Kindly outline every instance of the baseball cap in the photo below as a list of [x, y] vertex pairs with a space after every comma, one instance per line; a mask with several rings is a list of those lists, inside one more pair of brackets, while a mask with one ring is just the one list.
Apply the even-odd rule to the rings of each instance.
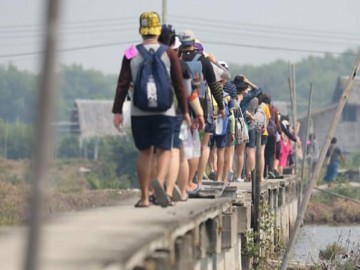
[[195, 35], [193, 31], [187, 29], [182, 31], [178, 34], [180, 41], [183, 47], [184, 46], [189, 46], [194, 45], [195, 41]]
[[228, 64], [224, 61], [218, 61], [218, 63], [226, 69], [228, 70], [229, 68]]
[[238, 75], [234, 78], [233, 82], [237, 88], [238, 89], [244, 89], [249, 87], [249, 84], [244, 81], [244, 76]]
[[141, 14], [139, 20], [140, 25], [139, 27], [139, 31], [141, 35], [152, 35], [159, 36], [161, 33], [161, 27], [159, 14], [155, 12], [151, 11], [148, 11]]

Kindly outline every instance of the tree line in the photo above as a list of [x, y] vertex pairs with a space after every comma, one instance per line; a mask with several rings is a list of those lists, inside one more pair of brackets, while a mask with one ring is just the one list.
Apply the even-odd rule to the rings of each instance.
[[[0, 155], [15, 159], [26, 158], [30, 156], [33, 138], [32, 133], [32, 127], [36, 116], [38, 85], [38, 75], [30, 72], [21, 70], [12, 64], [0, 67]], [[313, 102], [314, 106], [320, 107], [330, 104], [338, 77], [348, 75], [355, 61], [357, 50], [348, 50], [341, 55], [335, 56], [329, 54], [319, 57], [309, 56], [296, 64], [296, 81], [298, 112], [304, 112], [307, 108], [309, 85], [312, 82], [314, 91]], [[60, 90], [58, 94], [56, 105], [57, 121], [69, 121], [70, 113], [75, 99], [113, 99], [117, 80], [117, 74], [108, 75], [92, 69], [85, 69], [80, 65], [61, 66], [60, 73]], [[230, 70], [232, 75], [244, 74], [271, 95], [274, 101], [289, 101], [289, 87], [288, 83], [289, 71], [289, 62], [279, 60], [271, 63], [258, 66], [248, 65], [242, 66], [229, 62]], [[68, 143], [59, 143], [65, 148], [58, 150], [63, 157], [75, 155], [79, 152], [71, 148]], [[77, 143], [72, 143], [73, 147], [77, 147]]]

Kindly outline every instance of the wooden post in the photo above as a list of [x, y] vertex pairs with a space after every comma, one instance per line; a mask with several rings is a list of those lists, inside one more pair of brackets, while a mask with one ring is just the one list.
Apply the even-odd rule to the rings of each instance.
[[359, 54], [354, 67], [350, 75], [344, 88], [343, 93], [341, 97], [337, 106], [333, 121], [332, 121], [330, 126], [323, 146], [320, 153], [319, 159], [316, 165], [314, 172], [311, 177], [308, 188], [301, 204], [293, 230], [291, 232], [289, 242], [286, 249], [282, 262], [280, 270], [286, 270], [289, 260], [289, 255], [294, 245], [298, 235], [300, 227], [303, 221], [304, 215], [308, 204], [310, 200], [312, 191], [315, 186], [321, 170], [327, 152], [332, 138], [333, 137], [344, 107], [351, 91], [352, 86], [355, 78], [359, 69], [360, 61], [360, 54]]
[[[263, 172], [260, 169], [261, 147], [261, 132], [258, 128], [257, 130], [256, 141], [256, 165], [255, 176], [252, 182], [253, 190], [253, 229], [255, 233], [255, 238], [254, 240], [255, 244], [259, 244], [260, 240], [260, 223], [259, 225], [260, 217], [260, 208], [261, 186], [261, 180]], [[254, 260], [253, 265], [254, 269], [257, 269], [258, 260], [255, 257]], [[258, 246], [258, 254], [260, 254], [260, 246]]]
[[57, 90], [57, 83], [55, 71], [57, 64], [56, 52], [57, 48], [58, 29], [59, 25], [58, 20], [61, 1], [57, 0], [46, 1], [46, 14], [44, 44], [44, 51], [42, 67], [42, 72], [40, 78], [40, 92], [38, 96], [38, 105], [35, 140], [35, 148], [33, 162], [32, 189], [30, 211], [30, 218], [29, 229], [27, 235], [27, 239], [23, 269], [28, 270], [32, 270], [41, 269], [40, 264], [41, 234], [41, 229], [44, 213], [43, 208], [46, 185], [48, 174], [48, 163], [51, 146], [52, 127], [51, 123], [54, 113], [55, 98]]
[[301, 176], [300, 195], [301, 200], [302, 198], [302, 194], [304, 182], [305, 166], [306, 158], [306, 143], [308, 136], [309, 138], [310, 126], [311, 114], [312, 96], [312, 83], [310, 83], [309, 101], [308, 108], [308, 112], [306, 122], [306, 128], [305, 139], [303, 143], [303, 158], [301, 172]]
[[[292, 110], [292, 118], [294, 130], [294, 136], [297, 137], [297, 127], [296, 129], [297, 123], [297, 111], [296, 92], [296, 82], [295, 69], [295, 65], [292, 64], [290, 67], [290, 95]], [[294, 172], [296, 176], [297, 173], [297, 165], [298, 161], [297, 156], [297, 146], [295, 143], [294, 167]]]

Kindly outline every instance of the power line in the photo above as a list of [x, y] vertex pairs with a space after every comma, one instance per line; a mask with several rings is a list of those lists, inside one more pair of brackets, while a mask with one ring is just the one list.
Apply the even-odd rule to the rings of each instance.
[[[255, 45], [247, 44], [232, 42], [222, 42], [211, 40], [203, 40], [204, 43], [210, 44], [227, 46], [234, 47], [241, 47], [259, 49], [271, 50], [286, 51], [298, 52], [309, 53], [323, 54], [325, 53], [339, 55], [355, 55], [354, 53], [334, 52], [330, 51], [312, 50], [284, 47], [277, 47], [271, 46]], [[128, 44], [133, 44], [138, 42], [138, 40], [131, 40], [133, 41], [115, 42], [108, 43], [89, 45], [83, 46], [64, 49], [60, 49], [59, 52], [65, 52], [83, 50], [98, 48], [108, 47], [121, 45]], [[13, 54], [8, 54], [0, 55], [0, 58], [19, 57], [23, 56], [38, 55], [44, 53], [41, 51], [36, 52], [29, 52]]]
[[[91, 49], [104, 47], [119, 46], [117, 45], [132, 44], [137, 42], [139, 41], [128, 41], [124, 42], [116, 42], [104, 44], [98, 44], [83, 46], [70, 48], [64, 49], [59, 49], [58, 52], [65, 52], [74, 51]], [[19, 57], [24, 56], [40, 55], [43, 54], [43, 51], [39, 51], [37, 52], [27, 52], [23, 53], [11, 54], [0, 55], [0, 58]]]

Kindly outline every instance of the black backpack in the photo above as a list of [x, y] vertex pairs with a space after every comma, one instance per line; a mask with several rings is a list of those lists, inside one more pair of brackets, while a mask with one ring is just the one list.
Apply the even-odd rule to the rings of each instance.
[[144, 111], [161, 112], [168, 110], [171, 106], [173, 101], [173, 94], [170, 75], [164, 62], [161, 57], [166, 51], [168, 47], [162, 43], [156, 52], [152, 49], [146, 50], [142, 44], [135, 46], [144, 59], [139, 68], [134, 84], [134, 106]]

